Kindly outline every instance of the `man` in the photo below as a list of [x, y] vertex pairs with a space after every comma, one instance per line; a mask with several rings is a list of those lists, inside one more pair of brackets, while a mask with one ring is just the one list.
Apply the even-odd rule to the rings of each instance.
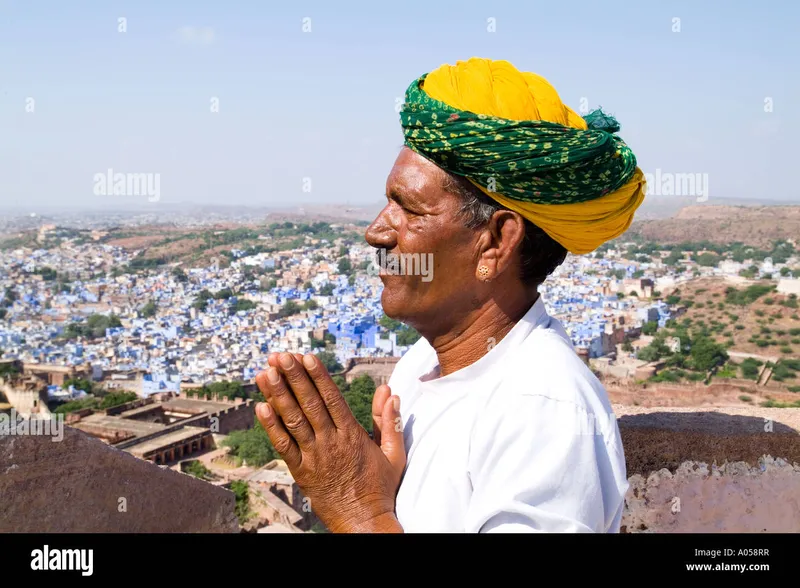
[[627, 488], [625, 461], [617, 424], [603, 387], [576, 354], [561, 324], [548, 316], [537, 288], [568, 255], [587, 253], [626, 231], [644, 195], [644, 178], [631, 151], [617, 135], [617, 121], [597, 111], [583, 119], [562, 103], [554, 89], [541, 77], [519, 71], [507, 62], [472, 58], [422, 76], [408, 87], [402, 120], [406, 142], [387, 180], [387, 204], [365, 234], [370, 245], [391, 255], [433, 254], [435, 278], [426, 281], [415, 275], [382, 275], [384, 313], [417, 329], [422, 337], [399, 361], [388, 385], [379, 387], [373, 400], [374, 440], [360, 427], [320, 362], [312, 355], [273, 354], [257, 381], [268, 402], [256, 408], [260, 420], [320, 519], [334, 532], [618, 532]]

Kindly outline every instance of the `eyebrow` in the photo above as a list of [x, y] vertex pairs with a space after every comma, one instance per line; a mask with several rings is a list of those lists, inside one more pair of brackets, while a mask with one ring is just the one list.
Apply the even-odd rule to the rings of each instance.
[[397, 201], [401, 203], [405, 200], [409, 199], [409, 195], [407, 191], [397, 186], [393, 186], [387, 193], [386, 195], [388, 199]]

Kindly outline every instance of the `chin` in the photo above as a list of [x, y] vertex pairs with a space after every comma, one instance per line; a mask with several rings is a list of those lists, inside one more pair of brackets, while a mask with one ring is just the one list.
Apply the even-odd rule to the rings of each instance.
[[401, 284], [391, 283], [395, 281], [391, 279], [384, 281], [384, 288], [381, 295], [381, 302], [384, 312], [388, 317], [396, 320], [403, 321], [411, 307], [405, 295]]

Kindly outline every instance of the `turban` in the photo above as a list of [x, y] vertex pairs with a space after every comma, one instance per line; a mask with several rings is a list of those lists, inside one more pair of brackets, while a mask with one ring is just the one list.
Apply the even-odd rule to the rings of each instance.
[[406, 91], [401, 117], [405, 145], [446, 171], [466, 178], [489, 197], [532, 222], [573, 254], [588, 253], [625, 232], [644, 197], [645, 179], [631, 150], [616, 133], [620, 127], [616, 120], [599, 109], [582, 117], [562, 103], [555, 89], [540, 75], [519, 71], [507, 61], [473, 58], [451, 65], [445, 65], [414, 80]]

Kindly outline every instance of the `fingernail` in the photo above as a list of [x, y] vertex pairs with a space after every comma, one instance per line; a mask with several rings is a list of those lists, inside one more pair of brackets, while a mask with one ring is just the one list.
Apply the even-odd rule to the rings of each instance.
[[287, 354], [281, 354], [280, 359], [280, 363], [283, 368], [287, 369], [291, 367], [292, 363], [292, 359], [291, 355]]
[[393, 399], [393, 406], [395, 411], [399, 413], [400, 407], [400, 400], [398, 396], [394, 396]]
[[261, 418], [265, 419], [269, 418], [271, 411], [269, 404], [265, 403], [260, 403], [258, 409], [259, 414]]
[[308, 369], [312, 369], [315, 365], [315, 360], [313, 356], [309, 354], [310, 355], [305, 355], [303, 358], [303, 362], [304, 366]]
[[274, 385], [278, 383], [280, 379], [279, 373], [274, 367], [270, 367], [267, 371], [267, 376], [270, 383]]

